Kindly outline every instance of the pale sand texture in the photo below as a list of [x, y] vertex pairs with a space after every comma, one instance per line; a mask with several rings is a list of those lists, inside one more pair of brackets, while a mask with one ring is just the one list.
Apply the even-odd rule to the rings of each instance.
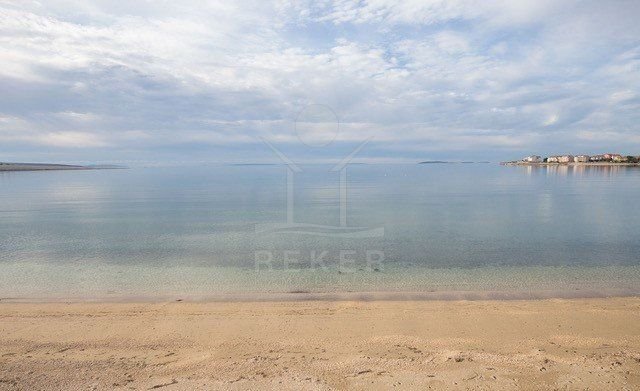
[[162, 390], [227, 389], [514, 389], [640, 389], [640, 298], [635, 298], [524, 301], [282, 302], [186, 303], [42, 303], [38, 304], [0, 303], [0, 389], [158, 389]]

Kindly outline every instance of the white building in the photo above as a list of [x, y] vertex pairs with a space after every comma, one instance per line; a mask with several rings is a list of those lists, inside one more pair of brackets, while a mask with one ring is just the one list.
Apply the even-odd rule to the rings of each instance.
[[574, 161], [580, 163], [585, 163], [590, 161], [590, 156], [586, 155], [578, 155], [574, 157]]
[[558, 157], [558, 162], [561, 163], [569, 163], [574, 161], [574, 157], [571, 155], [564, 155]]
[[541, 157], [536, 155], [533, 155], [531, 156], [526, 157], [522, 160], [525, 162], [534, 163], [538, 163], [542, 161], [542, 159]]
[[605, 160], [613, 160], [621, 158], [621, 155], [612, 153], [605, 153], [603, 156]]
[[548, 157], [547, 162], [550, 163], [569, 163], [574, 161], [574, 157], [571, 155], [560, 155], [558, 156], [552, 156]]
[[612, 156], [612, 160], [615, 162], [624, 162], [628, 161], [628, 158], [625, 156], [617, 155], [617, 154]]

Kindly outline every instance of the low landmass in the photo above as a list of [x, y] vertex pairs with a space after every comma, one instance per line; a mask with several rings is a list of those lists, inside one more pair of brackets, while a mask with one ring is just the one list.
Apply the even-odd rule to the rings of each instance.
[[422, 161], [417, 164], [482, 164], [491, 163], [488, 161], [477, 161], [479, 162], [473, 161], [445, 161], [435, 160], [432, 160], [428, 161]]
[[229, 166], [274, 166], [279, 165], [281, 164], [271, 163], [230, 163]]
[[127, 167], [113, 165], [74, 165], [58, 164], [36, 163], [8, 163], [0, 162], [0, 171], [41, 171], [64, 170], [85, 170], [108, 169], [123, 169]]
[[83, 166], [87, 169], [126, 169], [129, 167], [118, 165], [109, 165], [106, 164], [102, 165], [91, 165]]

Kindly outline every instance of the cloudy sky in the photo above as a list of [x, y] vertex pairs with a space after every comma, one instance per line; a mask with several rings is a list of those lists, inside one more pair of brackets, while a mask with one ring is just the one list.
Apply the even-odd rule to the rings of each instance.
[[156, 162], [266, 162], [275, 157], [262, 140], [266, 140], [295, 159], [309, 161], [338, 159], [366, 139], [372, 140], [361, 152], [361, 161], [399, 162], [429, 159], [490, 160], [514, 159], [526, 154], [619, 152], [640, 155], [640, 1], [558, 1], [530, 0], [446, 1], [432, 0], [218, 1], [0, 0], [0, 161], [123, 162], [144, 164]]

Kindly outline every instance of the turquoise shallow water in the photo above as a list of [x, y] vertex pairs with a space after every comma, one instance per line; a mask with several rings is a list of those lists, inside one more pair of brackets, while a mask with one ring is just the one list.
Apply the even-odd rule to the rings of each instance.
[[288, 191], [286, 166], [220, 166], [128, 169], [122, 170], [0, 173], [0, 296], [5, 298], [214, 297], [229, 295], [293, 295], [411, 293], [431, 297], [445, 297], [438, 293], [476, 294], [554, 297], [589, 295], [639, 294], [640, 280], [640, 170], [632, 167], [505, 167], [493, 164], [432, 164], [424, 165], [349, 165], [341, 213], [340, 174], [330, 171], [331, 166], [306, 166], [293, 177]]

